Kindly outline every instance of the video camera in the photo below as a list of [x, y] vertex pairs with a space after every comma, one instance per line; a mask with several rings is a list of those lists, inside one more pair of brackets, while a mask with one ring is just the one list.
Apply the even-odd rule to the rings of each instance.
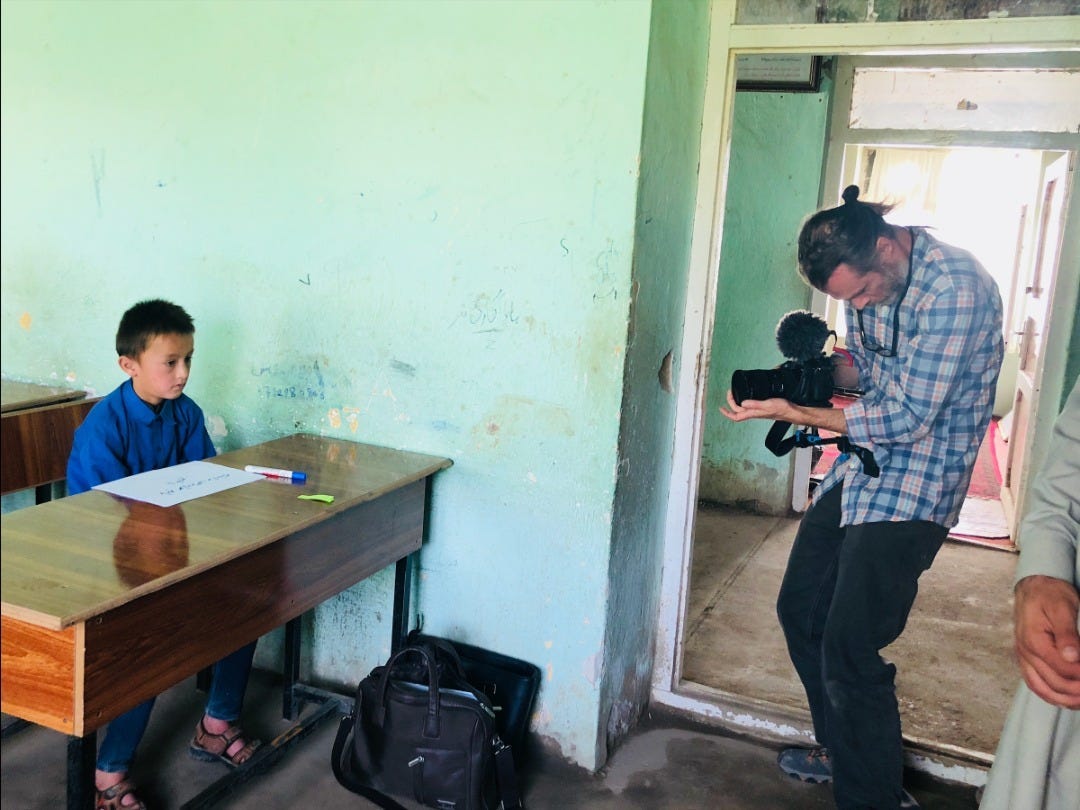
[[834, 388], [832, 358], [825, 356], [824, 347], [829, 337], [836, 335], [819, 316], [804, 310], [797, 310], [784, 315], [777, 326], [776, 337], [778, 348], [788, 360], [776, 368], [755, 370], [735, 370], [732, 375], [731, 390], [736, 403], [741, 404], [745, 399], [758, 400], [779, 397], [802, 406], [829, 407]]
[[[837, 337], [823, 319], [806, 310], [795, 310], [783, 316], [777, 326], [776, 337], [778, 347], [787, 361], [773, 369], [737, 370], [732, 373], [731, 390], [735, 403], [741, 405], [744, 400], [761, 400], [778, 397], [798, 405], [813, 407], [832, 407], [831, 398], [834, 392], [833, 359], [825, 354], [825, 346], [829, 338]], [[854, 454], [862, 463], [864, 472], [871, 477], [879, 477], [880, 470], [870, 450], [853, 444], [845, 436], [823, 439], [814, 427], [796, 430], [792, 437], [783, 438], [791, 424], [777, 420], [766, 436], [765, 445], [776, 456], [784, 455], [794, 448], [836, 444], [840, 452]]]

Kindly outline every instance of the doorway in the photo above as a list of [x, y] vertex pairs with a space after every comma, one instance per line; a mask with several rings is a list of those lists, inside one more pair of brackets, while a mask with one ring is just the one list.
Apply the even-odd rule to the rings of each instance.
[[[737, 694], [719, 694], [683, 677], [683, 634], [686, 630], [686, 604], [695, 597], [691, 592], [690, 571], [693, 543], [688, 540], [698, 519], [696, 473], [691, 473], [689, 490], [676, 481], [672, 485], [661, 621], [661, 648], [658, 652], [654, 683], [654, 699], [673, 708], [744, 731], [749, 727], [757, 734], [795, 740], [809, 731], [767, 700], [743, 699]], [[677, 457], [689, 461], [692, 470], [700, 451], [699, 439], [705, 415], [700, 387], [692, 405], [693, 415], [681, 414], [681, 441], [677, 435]], [[1043, 393], [1052, 401], [1059, 396], [1062, 385], [1064, 341], [1054, 342], [1055, 329], [1059, 341], [1071, 327], [1071, 318], [1056, 325], [1050, 319], [1043, 342], [1045, 367], [1048, 354], [1058, 353], [1050, 364], [1056, 371]], [[716, 144], [722, 157], [713, 164], [719, 178], [714, 190], [724, 191], [727, 163], [724, 151], [730, 142], [730, 119], [726, 119]], [[692, 323], [688, 329], [686, 348], [707, 346], [714, 311], [706, 307], [704, 328], [697, 333]], [[715, 263], [719, 256], [717, 229], [723, 216], [723, 194], [708, 209], [714, 218], [709, 256], [710, 263]], [[822, 204], [832, 204], [842, 185], [840, 176], [826, 173], [822, 185]], [[1075, 306], [1076, 271], [1070, 269], [1066, 296], [1048, 306], [1048, 311]], [[737, 38], [730, 29], [720, 40], [722, 49], [735, 50]], [[707, 299], [716, 284], [706, 278], [700, 289]], [[704, 158], [709, 148], [708, 136], [703, 144], [703, 172], [711, 166]], [[1067, 228], [1076, 228], [1076, 211], [1069, 215]], [[886, 139], [877, 143], [879, 147], [897, 145]], [[934, 755], [948, 759], [948, 752], [937, 750]], [[677, 466], [675, 476], [681, 476], [685, 471]], [[723, 115], [730, 116], [729, 99]], [[688, 435], [694, 438], [688, 445], [684, 440]]]
[[[1000, 484], [992, 493], [978, 480], [979, 498], [993, 498], [994, 504], [968, 504], [976, 518], [961, 521], [977, 527], [976, 535], [1005, 541], [986, 544], [1006, 547], [1016, 528], [1015, 496], [1025, 463], [1031, 401], [1041, 389], [1039, 351], [1048, 313], [1046, 303], [1053, 295], [1064, 213], [1063, 200], [1072, 152], [1006, 146], [902, 146], [903, 134], [893, 137], [890, 143], [847, 143], [842, 151], [846, 163], [838, 172], [844, 184], [855, 183], [863, 190], [861, 197], [895, 206], [885, 217], [893, 225], [927, 226], [941, 241], [970, 249], [996, 281], [1003, 301], [1003, 329], [1006, 353], [994, 402], [994, 420], [982, 448]], [[817, 295], [821, 313], [836, 332], [840, 346], [846, 343], [845, 326], [839, 302]], [[798, 474], [794, 483], [793, 504], [808, 494], [807, 481]], [[811, 464], [810, 489], [820, 475], [823, 463]], [[953, 531], [953, 536], [964, 536], [965, 526]]]
[[[1015, 536], [1033, 440], [1031, 414], [1037, 410], [1044, 369], [1044, 350], [1065, 229], [1070, 177], [1080, 143], [1076, 130], [1080, 115], [1080, 63], [1075, 54], [900, 58], [838, 57], [821, 205], [831, 205], [846, 185], [859, 184], [863, 198], [895, 205], [886, 218], [896, 225], [928, 225], [942, 241], [969, 249], [995, 278], [1003, 300], [1005, 356], [994, 404], [995, 426], [1000, 428], [1001, 510], [1008, 536]], [[837, 303], [815, 293], [813, 306], [833, 324], [843, 342], [843, 321]], [[803, 478], [808, 462], [797, 465], [792, 504], [807, 491]]]

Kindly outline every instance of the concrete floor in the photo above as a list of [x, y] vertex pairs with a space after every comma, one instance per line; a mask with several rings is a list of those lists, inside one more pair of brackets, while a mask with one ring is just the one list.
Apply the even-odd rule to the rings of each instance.
[[[761, 810], [807, 810], [834, 806], [827, 786], [802, 784], [783, 775], [775, 765], [777, 747], [728, 736], [652, 711], [617, 750], [603, 771], [596, 775], [536, 752], [520, 777], [526, 806], [532, 810], [587, 808], [591, 810]], [[151, 810], [174, 810], [226, 772], [223, 765], [198, 763], [188, 758], [185, 749], [201, 711], [203, 698], [190, 678], [160, 697], [132, 774]], [[288, 808], [369, 808], [375, 806], [337, 785], [328, 762], [337, 722], [331, 717], [285, 755], [281, 761], [225, 797], [217, 806], [237, 810], [284, 810]], [[9, 810], [45, 810], [64, 806], [65, 738], [59, 733], [31, 726], [5, 739], [0, 750], [0, 800]], [[275, 676], [256, 670], [249, 690], [244, 724], [265, 739], [273, 739], [288, 727], [274, 712], [281, 706]], [[907, 788], [930, 810], [975, 810], [974, 791], [936, 782], [924, 774], [910, 773]], [[410, 810], [419, 806], [403, 801]]]
[[[897, 691], [905, 737], [920, 748], [959, 754], [974, 763], [989, 763], [1020, 677], [1012, 656], [1012, 580], [1017, 557], [1014, 553], [946, 540], [931, 569], [920, 579], [920, 591], [903, 635], [883, 653], [898, 666]], [[775, 614], [775, 599], [798, 523], [797, 519], [758, 516], [726, 508], [700, 508], [696, 527], [683, 673], [684, 679], [729, 694], [774, 705], [779, 711], [805, 712], [805, 695], [789, 660]]]
[[[898, 690], [909, 744], [922, 745], [921, 734], [960, 751], [992, 749], [1017, 678], [1008, 654], [1009, 621], [1008, 584], [1015, 558], [1007, 553], [949, 543], [927, 576], [897, 659], [902, 672]], [[710, 808], [789, 810], [834, 807], [828, 786], [807, 785], [785, 777], [774, 764], [781, 742], [697, 724], [655, 706], [617, 749], [602, 772], [594, 775], [536, 749], [520, 778], [526, 805], [534, 810], [582, 808], [601, 810], [692, 810]], [[685, 668], [691, 679], [805, 718], [805, 704], [781, 643], [772, 605], [795, 522], [726, 510], [703, 509], [696, 534]], [[185, 752], [204, 700], [189, 678], [160, 697], [132, 774], [151, 810], [177, 809], [224, 773], [224, 766], [193, 762]], [[362, 808], [374, 806], [336, 784], [328, 762], [337, 722], [330, 718], [288, 752], [279, 763], [227, 795], [217, 806], [247, 810], [307, 807]], [[0, 748], [0, 799], [6, 808], [29, 810], [64, 807], [66, 750], [63, 734], [32, 726], [6, 738]], [[289, 729], [281, 718], [276, 675], [256, 670], [246, 699], [245, 726], [268, 741]], [[974, 810], [974, 787], [941, 781], [922, 770], [908, 770], [907, 787], [926, 809]]]

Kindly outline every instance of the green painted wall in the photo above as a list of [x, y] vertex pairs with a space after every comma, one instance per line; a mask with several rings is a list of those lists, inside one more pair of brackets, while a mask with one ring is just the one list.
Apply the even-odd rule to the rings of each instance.
[[782, 514], [791, 509], [792, 455], [776, 458], [763, 444], [770, 423], [734, 423], [719, 415], [734, 369], [769, 369], [784, 361], [775, 342], [775, 327], [785, 312], [809, 306], [811, 290], [796, 273], [797, 237], [803, 219], [817, 209], [828, 116], [829, 81], [824, 79], [819, 93], [736, 93], [713, 338], [710, 361], [700, 476], [699, 497], [707, 501], [744, 506], [763, 513]]
[[[2, 9], [2, 351], [5, 376], [37, 382], [62, 381], [104, 394], [123, 380], [111, 348], [117, 320], [136, 299], [161, 295], [183, 304], [196, 318], [196, 363], [188, 391], [207, 411], [215, 444], [224, 451], [300, 430], [447, 456], [455, 466], [437, 477], [415, 599], [429, 630], [533, 661], [545, 672], [534, 728], [569, 759], [591, 769], [602, 764], [610, 708], [646, 664], [656, 592], [660, 505], [670, 454], [671, 395], [658, 391], [656, 368], [679, 334], [691, 205], [705, 31], [703, 3], [671, 4], [654, 41], [691, 79], [652, 114], [674, 111], [678, 122], [644, 121], [651, 5], [640, 0], [567, 2], [4, 2]], [[386, 571], [327, 604], [308, 620], [304, 673], [321, 684], [350, 687], [388, 654], [392, 572]], [[642, 242], [633, 333], [630, 323], [636, 228], [650, 233]], [[611, 594], [631, 577], [643, 611]], [[272, 666], [280, 641], [270, 636], [260, 646], [258, 664]], [[619, 435], [625, 396], [641, 427]], [[675, 41], [690, 24], [693, 51], [680, 58]], [[638, 199], [639, 162], [653, 177]], [[675, 74], [649, 78], [649, 88], [675, 84]], [[622, 481], [642, 502], [615, 497]], [[657, 514], [632, 527], [634, 515], [655, 509]], [[637, 640], [643, 650], [605, 649]], [[625, 464], [654, 464], [652, 474]]]

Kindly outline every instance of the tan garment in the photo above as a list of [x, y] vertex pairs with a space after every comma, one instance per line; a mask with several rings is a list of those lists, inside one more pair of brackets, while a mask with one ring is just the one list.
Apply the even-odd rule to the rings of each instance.
[[[1080, 712], [1049, 705], [1021, 683], [1003, 730], [980, 810], [1080, 810]], [[1055, 426], [1048, 457], [1032, 486], [1029, 509], [1018, 532], [1021, 552], [1016, 579], [1037, 574], [1064, 579], [1080, 589], [1080, 556], [1076, 553], [1080, 526], [1080, 382], [1076, 383]]]

